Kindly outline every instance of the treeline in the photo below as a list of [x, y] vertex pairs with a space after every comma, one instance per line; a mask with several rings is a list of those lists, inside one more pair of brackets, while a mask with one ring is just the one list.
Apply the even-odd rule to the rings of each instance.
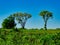
[[[2, 28], [11, 29], [12, 28], [16, 28], [14, 27], [18, 24], [15, 23], [15, 19], [20, 25], [21, 23], [21, 26], [24, 30], [25, 26], [25, 25], [28, 19], [32, 17], [32, 15], [27, 13], [15, 13], [11, 15], [5, 19], [4, 20], [2, 23]], [[47, 11], [45, 10], [46, 11], [41, 11], [39, 15], [40, 17], [41, 15], [44, 21], [44, 29], [47, 30], [47, 23], [48, 19], [52, 17], [52, 12]]]

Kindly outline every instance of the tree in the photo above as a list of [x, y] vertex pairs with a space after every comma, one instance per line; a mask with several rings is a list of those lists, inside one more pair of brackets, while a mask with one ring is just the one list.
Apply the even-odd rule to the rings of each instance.
[[14, 28], [16, 25], [15, 20], [14, 22], [14, 17], [10, 15], [8, 18], [4, 19], [3, 24], [2, 22], [2, 27], [8, 29]]
[[40, 17], [41, 15], [44, 21], [44, 29], [47, 30], [47, 23], [48, 19], [52, 17], [52, 13], [48, 11], [41, 11], [40, 13]]
[[13, 14], [13, 15], [18, 22], [18, 24], [19, 22], [24, 30], [25, 26], [25, 25], [28, 19], [31, 18], [31, 14], [23, 13], [17, 13]]

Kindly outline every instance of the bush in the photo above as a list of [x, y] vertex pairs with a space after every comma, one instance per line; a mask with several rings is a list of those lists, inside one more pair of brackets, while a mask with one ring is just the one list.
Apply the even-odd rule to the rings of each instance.
[[16, 25], [15, 20], [14, 22], [14, 17], [10, 16], [8, 18], [4, 19], [3, 24], [2, 22], [2, 27], [8, 29], [14, 28]]

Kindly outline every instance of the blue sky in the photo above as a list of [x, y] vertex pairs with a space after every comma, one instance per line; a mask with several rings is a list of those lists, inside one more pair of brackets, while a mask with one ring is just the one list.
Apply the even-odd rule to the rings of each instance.
[[[60, 28], [60, 0], [0, 0], [0, 27], [2, 27], [1, 24], [5, 18], [6, 18], [11, 14], [18, 12], [24, 12], [29, 13], [33, 16], [29, 19], [28, 20], [25, 27], [28, 28], [42, 28], [44, 26], [44, 22], [41, 16], [39, 16], [39, 13], [43, 10], [47, 10], [53, 13], [53, 18], [48, 20], [48, 24], [47, 27], [50, 28]], [[17, 27], [21, 27], [18, 23], [17, 26]]]

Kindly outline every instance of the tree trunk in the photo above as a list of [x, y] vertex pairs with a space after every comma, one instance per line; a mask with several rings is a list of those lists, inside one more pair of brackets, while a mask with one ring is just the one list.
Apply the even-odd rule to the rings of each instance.
[[23, 29], [26, 27], [22, 26]]
[[47, 30], [47, 22], [45, 22], [44, 27], [45, 30]]
[[25, 21], [21, 23], [22, 29], [25, 29], [26, 19]]

